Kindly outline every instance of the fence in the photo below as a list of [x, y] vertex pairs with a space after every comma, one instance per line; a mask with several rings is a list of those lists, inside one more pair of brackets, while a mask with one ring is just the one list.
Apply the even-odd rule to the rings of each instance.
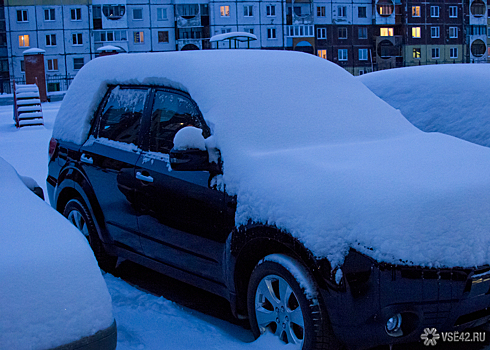
[[[51, 76], [46, 76], [47, 91], [49, 95], [50, 92], [62, 91], [66, 91], [70, 85], [75, 76], [76, 75], [53, 75]], [[13, 82], [15, 78], [15, 84], [25, 84], [25, 75], [20, 77], [15, 77], [8, 79], [0, 79], [0, 93], [5, 93], [9, 94], [13, 92]]]

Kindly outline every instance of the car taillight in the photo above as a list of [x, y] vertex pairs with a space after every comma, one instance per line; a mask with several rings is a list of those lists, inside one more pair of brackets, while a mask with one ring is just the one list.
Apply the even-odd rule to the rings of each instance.
[[57, 140], [55, 138], [51, 138], [49, 144], [49, 148], [48, 152], [50, 160], [52, 158], [55, 152], [57, 145]]

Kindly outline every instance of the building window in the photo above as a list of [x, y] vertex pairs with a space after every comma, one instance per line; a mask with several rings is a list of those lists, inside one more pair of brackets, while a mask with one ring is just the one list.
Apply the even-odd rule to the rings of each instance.
[[458, 27], [449, 27], [449, 38], [458, 38]]
[[29, 35], [20, 35], [19, 38], [19, 47], [29, 47]]
[[24, 60], [21, 60], [20, 62], [20, 66], [21, 72], [25, 72], [25, 64]]
[[412, 6], [412, 17], [420, 17], [420, 6]]
[[82, 33], [74, 33], [76, 34], [72, 34], [72, 41], [74, 46], [84, 45], [83, 44], [83, 38]]
[[450, 58], [458, 58], [458, 48], [456, 47], [451, 47], [450, 50]]
[[113, 31], [94, 31], [94, 41], [98, 42], [117, 41], [126, 41], [127, 39], [127, 32], [124, 30], [115, 30]]
[[452, 18], [456, 18], [458, 15], [458, 7], [456, 6], [449, 6], [449, 17]]
[[140, 31], [136, 31], [138, 32], [133, 32], [134, 36], [134, 43], [144, 43], [144, 32]]
[[317, 28], [317, 38], [320, 39], [326, 39], [326, 28]]
[[338, 30], [338, 38], [341, 39], [347, 39], [347, 28], [345, 27], [339, 27]]
[[133, 20], [143, 20], [143, 16], [142, 9], [140, 8], [136, 9], [133, 9]]
[[47, 70], [50, 71], [58, 71], [58, 59], [48, 59], [47, 62]]
[[229, 6], [227, 5], [223, 6], [220, 6], [220, 13], [221, 17], [229, 17], [230, 15], [229, 10]]
[[430, 16], [433, 17], [439, 17], [439, 6], [431, 6], [430, 11]]
[[252, 17], [253, 15], [253, 5], [244, 5], [244, 16], [247, 17]]
[[274, 28], [268, 28], [267, 31], [268, 39], [276, 39], [276, 29]]
[[158, 43], [168, 43], [169, 41], [169, 36], [168, 31], [158, 31]]
[[421, 38], [421, 28], [419, 27], [412, 27], [412, 38]]
[[165, 8], [157, 8], [157, 20], [159, 21], [163, 21], [168, 19], [167, 14], [167, 9]]
[[362, 6], [358, 7], [358, 18], [367, 18], [367, 8], [365, 6]]
[[55, 9], [53, 8], [49, 8], [51, 9], [44, 9], [44, 20], [47, 21], [55, 21]]
[[416, 59], [420, 59], [421, 57], [421, 48], [413, 48], [413, 58]]
[[75, 71], [76, 70], [78, 70], [82, 68], [84, 64], [84, 58], [73, 58], [73, 63]]
[[317, 6], [317, 17], [325, 17], [326, 15], [326, 7], [324, 6]]
[[254, 28], [249, 28], [244, 30], [246, 31], [244, 32], [247, 32], [251, 34], [254, 34]]
[[267, 5], [266, 10], [266, 16], [271, 17], [275, 16], [275, 5]]
[[229, 33], [231, 32], [231, 28], [222, 28], [221, 31], [222, 34]]
[[58, 82], [54, 83], [47, 83], [47, 90], [48, 92], [61, 91], [60, 88], [60, 83]]
[[325, 59], [327, 59], [327, 50], [317, 50], [317, 53], [318, 57]]
[[49, 34], [45, 36], [46, 40], [46, 46], [56, 46], [56, 34]]
[[431, 37], [434, 38], [439, 38], [440, 36], [440, 27], [431, 27]]
[[368, 58], [368, 49], [364, 48], [365, 49], [360, 49], [358, 50], [359, 58], [360, 62], [362, 60], [367, 60]]
[[28, 14], [27, 10], [17, 10], [17, 21], [20, 22], [27, 22], [28, 20]]
[[394, 35], [393, 28], [380, 28], [380, 36], [392, 36]]
[[123, 17], [125, 13], [125, 6], [123, 5], [103, 5], [102, 10], [104, 16], [110, 20], [117, 20]]
[[358, 27], [358, 39], [367, 39], [367, 27]]
[[338, 60], [341, 61], [347, 61], [348, 59], [348, 49], [338, 49]]
[[71, 9], [71, 20], [73, 21], [77, 21], [81, 20], [81, 8], [73, 8], [75, 9]]
[[439, 47], [435, 47], [433, 48], [432, 49], [432, 59], [439, 59], [440, 57], [440, 51]]
[[346, 6], [338, 6], [337, 9], [338, 9], [337, 14], [338, 17], [347, 17], [347, 15]]

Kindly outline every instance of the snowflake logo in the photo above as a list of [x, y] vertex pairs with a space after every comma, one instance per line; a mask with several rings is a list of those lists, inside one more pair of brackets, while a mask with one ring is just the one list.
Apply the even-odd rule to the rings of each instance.
[[423, 334], [421, 334], [421, 339], [424, 340], [424, 345], [427, 346], [431, 345], [434, 346], [436, 345], [437, 341], [440, 337], [440, 336], [435, 328], [425, 328]]

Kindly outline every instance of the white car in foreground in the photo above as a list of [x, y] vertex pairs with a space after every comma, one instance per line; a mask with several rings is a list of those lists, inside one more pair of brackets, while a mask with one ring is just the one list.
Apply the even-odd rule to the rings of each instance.
[[0, 157], [0, 191], [2, 200], [0, 206], [0, 313], [0, 349], [93, 349], [107, 350], [115, 349], [117, 337], [116, 327], [112, 311], [111, 298], [92, 252], [86, 239], [72, 224], [29, 190], [33, 183], [21, 178], [10, 164]]

